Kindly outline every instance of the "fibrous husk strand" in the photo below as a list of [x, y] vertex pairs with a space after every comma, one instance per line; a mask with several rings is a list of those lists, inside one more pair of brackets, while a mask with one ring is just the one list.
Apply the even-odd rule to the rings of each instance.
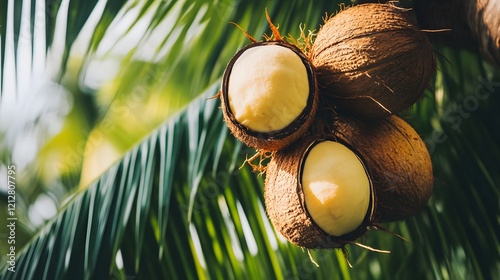
[[[251, 167], [253, 172], [259, 172], [259, 176], [265, 174], [267, 167], [266, 162], [271, 158], [274, 153], [274, 152], [265, 151], [261, 150], [258, 150], [254, 155], [249, 158], [248, 159], [248, 155], [245, 160], [241, 166], [240, 165], [240, 169], [244, 167], [246, 163], [247, 164]], [[257, 164], [255, 161], [258, 160]]]

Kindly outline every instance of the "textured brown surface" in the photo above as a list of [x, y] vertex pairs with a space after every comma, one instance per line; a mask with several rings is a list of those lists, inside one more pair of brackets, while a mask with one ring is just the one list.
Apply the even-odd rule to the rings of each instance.
[[443, 32], [428, 33], [428, 37], [434, 42], [448, 46], [466, 49], [481, 53], [484, 58], [496, 66], [500, 66], [500, 1], [496, 0], [414, 0], [414, 8], [420, 25], [423, 29], [434, 30], [438, 30], [449, 29]]
[[[277, 41], [272, 41], [252, 44], [242, 49], [232, 58], [227, 67], [224, 74], [221, 90], [221, 105], [224, 119], [233, 135], [248, 146], [257, 149], [267, 151], [274, 151], [282, 149], [292, 143], [304, 134], [313, 122], [318, 106], [318, 92], [315, 72], [308, 58], [303, 54], [301, 50], [294, 46], [285, 42]], [[308, 74], [309, 85], [310, 91], [306, 106], [301, 114], [289, 125], [283, 129], [278, 131], [268, 133], [256, 132], [244, 126], [238, 122], [231, 111], [228, 101], [228, 87], [231, 70], [235, 62], [243, 52], [252, 47], [265, 45], [276, 44], [287, 47], [299, 55], [305, 66]]]
[[425, 35], [421, 32], [411, 11], [399, 8], [389, 4], [362, 4], [344, 10], [334, 16], [325, 23], [319, 31], [312, 47], [311, 59], [316, 69], [320, 93], [326, 95], [339, 110], [361, 117], [381, 117], [389, 115], [389, 111], [394, 114], [406, 109], [421, 98], [435, 71], [435, 61], [431, 44]]
[[[414, 3], [414, 9], [419, 25], [422, 29], [435, 31], [426, 33], [431, 42], [474, 51], [478, 51], [477, 43], [469, 26], [467, 21], [464, 0], [416, 0]], [[437, 33], [436, 30], [442, 30]]]
[[335, 237], [328, 234], [319, 228], [314, 222], [308, 213], [305, 204], [304, 196], [300, 180], [301, 172], [304, 156], [316, 141], [322, 141], [319, 139], [309, 138], [305, 138], [286, 149], [276, 153], [267, 167], [264, 194], [266, 209], [269, 218], [277, 231], [278, 231], [291, 242], [299, 246], [311, 249], [330, 248], [340, 248], [344, 246], [347, 241], [352, 241], [364, 234], [367, 230], [374, 210], [371, 204], [367, 216], [361, 225], [353, 232], [339, 237]]
[[345, 117], [337, 117], [334, 123], [335, 136], [349, 143], [358, 152], [370, 172], [376, 199], [376, 213], [374, 218], [375, 222], [386, 222], [400, 220], [413, 216], [426, 205], [432, 193], [433, 183], [432, 162], [424, 142], [410, 125], [396, 115], [388, 118], [368, 122]]
[[500, 1], [496, 0], [468, 0], [465, 5], [468, 12], [467, 17], [468, 22], [471, 29], [475, 35], [478, 42], [480, 51], [487, 60], [499, 66], [500, 66]]

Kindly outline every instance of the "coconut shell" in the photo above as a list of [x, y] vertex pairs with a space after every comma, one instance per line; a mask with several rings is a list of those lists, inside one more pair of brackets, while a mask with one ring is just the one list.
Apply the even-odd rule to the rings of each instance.
[[408, 108], [423, 96], [424, 90], [428, 87], [436, 67], [432, 47], [428, 39], [418, 27], [412, 11], [396, 7], [390, 4], [362, 4], [345, 9], [326, 21], [318, 33], [311, 51], [311, 59], [316, 70], [320, 93], [325, 95], [337, 109], [358, 117], [369, 118], [376, 118], [398, 113]]
[[465, 10], [468, 11], [467, 18], [470, 27], [477, 39], [480, 51], [486, 59], [497, 66], [500, 66], [500, 2], [497, 0], [466, 0]]
[[373, 196], [375, 192], [371, 191], [371, 199], [365, 219], [357, 229], [350, 233], [338, 237], [330, 235], [321, 229], [313, 220], [309, 214], [305, 203], [305, 199], [301, 182], [301, 175], [304, 163], [308, 153], [316, 143], [326, 140], [338, 141], [336, 139], [329, 137], [322, 139], [312, 137], [308, 137], [283, 150], [276, 152], [267, 167], [265, 183], [264, 196], [267, 214], [275, 229], [279, 232], [293, 244], [310, 249], [341, 248], [347, 243], [356, 239], [366, 233], [373, 217], [374, 211]]
[[465, 49], [472, 51], [479, 52], [477, 43], [467, 21], [465, 6], [463, 0], [418, 0], [414, 2], [414, 9], [420, 28], [428, 30], [441, 30], [438, 32], [428, 32], [427, 36], [433, 44], [444, 45]]
[[349, 117], [337, 116], [333, 126], [333, 130], [336, 137], [350, 144], [363, 159], [365, 164], [368, 168], [374, 188], [376, 200], [376, 213], [373, 221], [380, 222], [390, 222], [405, 219], [418, 213], [427, 203], [433, 191], [433, 176], [431, 159], [425, 144], [414, 129], [401, 118], [394, 116], [384, 119], [369, 121], [362, 121]]
[[500, 66], [500, 2], [496, 0], [418, 0], [414, 2], [414, 9], [421, 27], [428, 30], [447, 30], [445, 31], [428, 33], [428, 37], [432, 42], [457, 48], [461, 48], [480, 53], [485, 59], [497, 67]]
[[[222, 110], [224, 119], [232, 134], [239, 140], [248, 146], [259, 150], [270, 151], [276, 151], [282, 149], [295, 141], [305, 133], [313, 122], [317, 110], [319, 97], [315, 71], [310, 61], [299, 48], [291, 44], [281, 41], [268, 41], [266, 42], [260, 42], [249, 45], [238, 51], [228, 64], [224, 73], [223, 78], [220, 97]], [[309, 86], [309, 94], [306, 105], [304, 109], [295, 120], [282, 130], [269, 132], [267, 133], [255, 131], [239, 123], [236, 119], [228, 103], [228, 88], [231, 71], [236, 61], [244, 52], [250, 48], [264, 45], [280, 45], [288, 48], [297, 54], [305, 65], [308, 76]]]

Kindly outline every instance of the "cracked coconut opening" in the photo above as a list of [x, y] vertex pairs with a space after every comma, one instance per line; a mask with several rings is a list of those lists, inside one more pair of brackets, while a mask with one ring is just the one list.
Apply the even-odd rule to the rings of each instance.
[[306, 106], [309, 93], [308, 73], [302, 60], [296, 53], [288, 48], [277, 45], [264, 45], [250, 48], [237, 59], [231, 71], [228, 87], [228, 96], [230, 108], [236, 120], [241, 124], [248, 128], [258, 132], [271, 132], [283, 129], [292, 123], [302, 112]]

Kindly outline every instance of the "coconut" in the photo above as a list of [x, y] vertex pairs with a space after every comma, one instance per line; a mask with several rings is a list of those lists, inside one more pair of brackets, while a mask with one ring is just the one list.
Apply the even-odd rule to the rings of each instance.
[[450, 46], [454, 48], [460, 48], [472, 51], [477, 52], [477, 43], [467, 21], [466, 10], [464, 3], [468, 1], [460, 0], [423, 0], [418, 1], [414, 1], [413, 9], [416, 15], [420, 28], [433, 31], [426, 34], [433, 44], [444, 45]]
[[493, 0], [427, 0], [423, 1], [414, 1], [414, 9], [421, 27], [428, 30], [441, 30], [446, 32], [436, 32], [428, 33], [429, 39], [434, 43], [442, 44], [456, 48], [461, 48], [480, 53], [488, 61], [496, 66], [500, 66], [500, 2]]
[[275, 229], [291, 242], [299, 246], [312, 249], [325, 248], [342, 248], [367, 232], [370, 227], [379, 222], [388, 222], [404, 219], [414, 215], [425, 206], [429, 199], [433, 188], [432, 166], [429, 155], [424, 143], [411, 126], [397, 116], [374, 120], [369, 122], [338, 115], [329, 131], [319, 136], [309, 136], [287, 148], [275, 153], [267, 167], [264, 194], [267, 214]]
[[480, 51], [486, 59], [497, 66], [500, 66], [500, 5], [499, 1], [493, 0], [467, 0], [465, 6], [465, 10], [468, 11], [467, 17], [469, 25], [476, 37]]
[[269, 41], [254, 43], [238, 51], [228, 64], [223, 77], [221, 92], [221, 101], [224, 118], [231, 132], [241, 141], [249, 146], [260, 150], [275, 151], [285, 147], [300, 137], [310, 126], [314, 118], [318, 105], [318, 93], [315, 72], [309, 60], [298, 47], [283, 41]]
[[402, 9], [389, 4], [362, 4], [345, 9], [329, 19], [325, 23], [319, 31], [311, 51], [311, 60], [317, 72], [317, 77], [320, 90], [339, 110], [364, 118], [376, 118], [398, 113], [409, 107], [421, 98], [435, 71], [435, 60], [430, 42], [419, 28], [413, 14], [410, 10]]
[[336, 137], [350, 144], [363, 159], [365, 164], [368, 168], [374, 188], [376, 200], [376, 213], [373, 221], [380, 222], [388, 222], [406, 219], [418, 213], [427, 203], [433, 191], [433, 175], [431, 159], [425, 144], [414, 129], [407, 123], [397, 116], [371, 121], [363, 121], [348, 117], [337, 116], [332, 129]]
[[374, 211], [372, 184], [366, 169], [358, 155], [348, 146], [331, 137], [322, 138], [308, 137], [285, 149], [276, 152], [267, 167], [264, 194], [267, 214], [275, 228], [279, 232], [291, 242], [299, 246], [311, 249], [330, 248], [343, 248], [345, 244], [351, 242], [364, 234], [371, 223]]

